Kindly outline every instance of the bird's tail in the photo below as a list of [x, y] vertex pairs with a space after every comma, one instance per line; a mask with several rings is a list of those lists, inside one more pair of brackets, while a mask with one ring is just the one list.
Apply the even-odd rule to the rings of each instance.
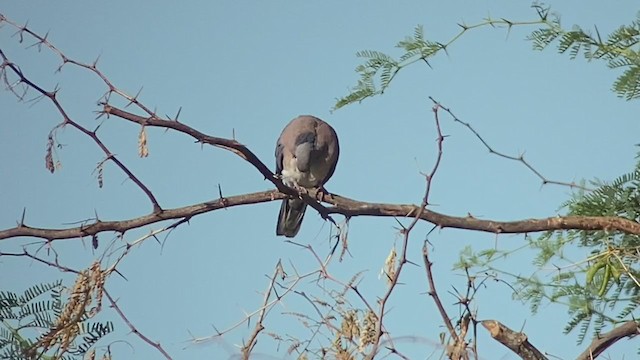
[[279, 214], [276, 231], [276, 235], [280, 236], [283, 235], [290, 238], [295, 237], [299, 230], [303, 219], [307, 204], [303, 201], [299, 199], [284, 199], [282, 203]]

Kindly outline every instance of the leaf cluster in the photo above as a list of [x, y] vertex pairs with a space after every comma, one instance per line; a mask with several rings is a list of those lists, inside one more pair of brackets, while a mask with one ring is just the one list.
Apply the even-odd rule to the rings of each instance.
[[622, 25], [605, 38], [604, 40], [595, 26], [595, 35], [575, 25], [569, 30], [563, 28], [559, 16], [551, 11], [549, 7], [535, 3], [531, 6], [537, 13], [537, 19], [526, 21], [515, 21], [502, 18], [500, 19], [487, 18], [474, 25], [458, 24], [461, 30], [447, 42], [439, 42], [425, 39], [423, 26], [419, 25], [414, 29], [413, 36], [409, 36], [397, 43], [396, 47], [405, 50], [397, 59], [380, 51], [366, 50], [356, 53], [357, 57], [364, 59], [364, 62], [356, 67], [359, 78], [356, 85], [350, 89], [349, 94], [336, 100], [334, 110], [384, 93], [398, 73], [406, 67], [417, 62], [422, 62], [430, 66], [428, 61], [442, 50], [447, 51], [448, 47], [459, 39], [468, 31], [484, 27], [505, 28], [509, 31], [515, 26], [528, 26], [537, 25], [542, 26], [527, 37], [533, 44], [533, 49], [542, 50], [557, 42], [557, 48], [560, 53], [569, 53], [571, 59], [575, 59], [581, 52], [587, 60], [600, 59], [606, 61], [610, 69], [625, 69], [613, 84], [613, 91], [621, 97], [630, 100], [640, 98], [640, 13], [629, 25]]
[[[543, 301], [566, 304], [570, 318], [564, 330], [566, 334], [578, 328], [578, 341], [582, 343], [591, 328], [595, 335], [600, 334], [606, 325], [614, 325], [637, 318], [637, 312], [640, 305], [640, 236], [608, 231], [578, 231], [574, 230], [564, 232], [548, 232], [529, 242], [530, 247], [538, 251], [534, 263], [540, 270], [545, 265], [557, 268], [551, 279], [541, 280], [536, 275], [529, 277], [515, 277], [519, 289], [516, 294], [518, 298], [529, 302], [532, 312], [537, 312]], [[593, 181], [592, 185], [598, 186], [591, 192], [580, 191], [561, 206], [569, 216], [615, 216], [636, 221], [640, 220], [640, 161], [634, 170], [617, 178], [611, 182]], [[564, 253], [577, 249], [587, 250], [582, 252], [586, 257], [580, 262], [569, 262]], [[563, 262], [570, 264], [566, 266], [556, 265]]]
[[422, 61], [426, 62], [437, 53], [441, 50], [446, 50], [446, 45], [436, 42], [426, 40], [424, 36], [424, 28], [419, 24], [414, 30], [414, 34], [397, 43], [396, 47], [404, 50], [404, 53], [397, 59], [382, 52], [370, 50], [357, 51], [356, 56], [365, 60], [363, 64], [357, 66], [355, 70], [360, 77], [356, 86], [352, 88], [350, 94], [342, 98], [338, 99], [334, 108], [337, 109], [355, 102], [360, 102], [369, 97], [383, 94], [397, 74], [401, 69], [409, 65], [418, 61]]
[[559, 53], [568, 53], [571, 59], [575, 59], [580, 53], [589, 61], [597, 59], [606, 61], [609, 68], [614, 69], [623, 68], [623, 73], [616, 80], [613, 85], [613, 91], [621, 97], [630, 100], [640, 97], [640, 36], [640, 11], [633, 22], [627, 25], [622, 25], [604, 39], [596, 26], [593, 33], [575, 25], [569, 31], [561, 28], [560, 19], [556, 18], [548, 22], [545, 27], [532, 32], [527, 38], [532, 41], [534, 50], [542, 50], [548, 47], [553, 43], [557, 43], [557, 49]]
[[60, 321], [69, 300], [63, 294], [62, 280], [50, 283], [37, 284], [25, 290], [22, 294], [6, 291], [0, 291], [0, 359], [24, 360], [39, 359], [61, 359], [68, 360], [82, 357], [89, 352], [94, 344], [103, 337], [113, 331], [113, 324], [109, 322], [91, 322], [87, 313], [83, 314], [73, 326], [76, 336], [71, 339], [67, 337], [68, 343], [63, 345], [64, 339], [58, 336], [51, 341], [51, 334], [61, 330], [62, 325]]
[[[492, 249], [475, 251], [468, 247], [461, 252], [457, 268], [462, 269], [474, 268], [479, 276], [507, 277], [513, 279], [514, 297], [529, 304], [532, 313], [536, 313], [545, 303], [560, 304], [567, 307], [569, 319], [564, 329], [565, 334], [578, 329], [578, 342], [582, 343], [588, 334], [599, 335], [606, 326], [613, 326], [631, 320], [637, 319], [640, 306], [640, 236], [610, 231], [584, 231], [572, 230], [560, 232], [549, 231], [537, 237], [527, 236], [528, 243], [523, 247], [513, 250]], [[577, 192], [560, 207], [568, 216], [614, 216], [640, 222], [640, 160], [634, 169], [610, 182], [597, 180], [591, 182], [594, 190]], [[495, 263], [522, 249], [532, 249], [537, 253], [532, 262], [537, 270], [531, 275], [512, 274], [499, 268]], [[569, 257], [579, 253], [583, 260], [573, 261]]]

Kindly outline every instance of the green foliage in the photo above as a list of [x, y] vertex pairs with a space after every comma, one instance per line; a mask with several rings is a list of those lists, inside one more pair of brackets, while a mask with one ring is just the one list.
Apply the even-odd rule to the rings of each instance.
[[58, 342], [60, 338], [52, 336], [53, 332], [62, 331], [60, 318], [64, 311], [66, 304], [62, 295], [62, 282], [59, 281], [47, 284], [37, 284], [27, 289], [21, 294], [0, 290], [0, 359], [24, 360], [31, 359], [67, 359], [82, 358], [100, 338], [113, 331], [113, 326], [111, 322], [101, 323], [87, 321], [88, 315], [84, 314], [79, 321], [73, 327], [82, 338], [65, 345]]
[[500, 251], [496, 249], [488, 249], [482, 250], [476, 253], [471, 246], [466, 246], [460, 253], [459, 261], [454, 265], [454, 269], [463, 270], [469, 268], [490, 268], [489, 264], [495, 259], [505, 257], [509, 255], [509, 253], [504, 251]]
[[397, 43], [396, 47], [406, 51], [397, 60], [391, 56], [381, 52], [368, 50], [361, 51], [356, 53], [357, 57], [365, 59], [364, 63], [356, 67], [356, 71], [360, 76], [358, 83], [351, 91], [348, 95], [338, 100], [334, 108], [336, 109], [355, 102], [359, 102], [369, 97], [376, 95], [383, 94], [399, 71], [403, 68], [417, 61], [424, 61], [433, 56], [439, 51], [445, 49], [445, 45], [438, 43], [425, 40], [423, 26], [416, 26], [413, 37], [407, 37], [403, 40]]
[[[589, 250], [590, 254], [585, 265], [571, 270], [575, 274], [584, 274], [584, 282], [580, 284], [586, 290], [582, 296], [571, 298], [569, 310], [573, 317], [565, 330], [570, 331], [580, 325], [580, 339], [583, 339], [591, 323], [598, 334], [606, 323], [614, 324], [635, 318], [634, 311], [638, 310], [640, 290], [640, 270], [638, 263], [640, 256], [640, 236], [606, 231], [568, 231], [567, 236], [578, 246]], [[600, 181], [592, 183], [599, 186], [589, 193], [580, 192], [563, 205], [568, 215], [581, 216], [614, 216], [636, 221], [640, 220], [640, 161], [633, 171], [622, 175], [608, 184]], [[605, 313], [617, 312], [616, 317], [607, 317]], [[563, 285], [563, 281], [556, 284]]]
[[[536, 313], [545, 302], [567, 306], [569, 319], [564, 329], [566, 334], [578, 329], [578, 341], [582, 342], [590, 332], [597, 336], [606, 327], [638, 318], [640, 303], [640, 236], [610, 231], [582, 231], [572, 230], [561, 232], [547, 232], [535, 238], [528, 238], [528, 247], [538, 253], [532, 261], [538, 270], [530, 276], [523, 276], [502, 271], [494, 265], [497, 260], [507, 257], [518, 249], [510, 251], [487, 250], [476, 252], [466, 247], [461, 253], [458, 268], [473, 268], [477, 274], [491, 273], [513, 279], [514, 297], [529, 304], [532, 313]], [[640, 221], [640, 160], [633, 171], [622, 175], [611, 182], [593, 181], [594, 190], [577, 192], [562, 207], [568, 216], [619, 217], [635, 221]], [[564, 253], [575, 253], [578, 248], [585, 258], [576, 262], [566, 257]], [[540, 278], [540, 273], [547, 273], [546, 277]]]
[[533, 42], [533, 48], [537, 50], [543, 50], [556, 41], [559, 53], [569, 53], [570, 58], [575, 59], [581, 52], [587, 60], [601, 59], [607, 62], [608, 66], [613, 69], [623, 68], [625, 72], [613, 83], [613, 89], [619, 96], [630, 100], [640, 97], [640, 39], [640, 12], [635, 20], [628, 25], [623, 25], [608, 35], [607, 39], [603, 39], [595, 27], [595, 35], [577, 26], [573, 26], [572, 30], [564, 30], [560, 25], [560, 21], [557, 17], [546, 23], [546, 27], [533, 31], [528, 38]]
[[533, 31], [527, 38], [533, 43], [533, 49], [542, 50], [557, 42], [557, 48], [560, 53], [568, 53], [571, 59], [575, 59], [581, 52], [587, 60], [602, 59], [613, 69], [625, 69], [613, 84], [613, 91], [628, 100], [640, 97], [640, 24], [640, 12], [637, 19], [628, 25], [622, 25], [603, 40], [595, 27], [596, 36], [576, 25], [570, 30], [563, 29], [559, 16], [551, 12], [549, 8], [535, 3], [532, 7], [538, 15], [536, 19], [528, 21], [517, 21], [487, 18], [483, 21], [473, 25], [459, 24], [461, 30], [446, 43], [427, 40], [424, 35], [424, 29], [420, 25], [415, 28], [413, 35], [397, 43], [396, 47], [405, 51], [397, 59], [383, 52], [367, 50], [358, 52], [356, 55], [365, 61], [355, 69], [359, 76], [357, 83], [346, 96], [337, 99], [334, 110], [353, 103], [360, 102], [370, 97], [383, 94], [400, 71], [410, 65], [419, 62], [429, 65], [428, 60], [447, 48], [467, 32], [481, 27], [505, 28], [510, 31], [513, 26], [526, 26], [539, 25], [543, 27]]

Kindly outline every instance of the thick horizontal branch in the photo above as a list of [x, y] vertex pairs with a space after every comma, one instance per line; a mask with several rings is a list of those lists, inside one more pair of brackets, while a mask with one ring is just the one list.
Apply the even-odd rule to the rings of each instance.
[[[189, 219], [198, 215], [229, 207], [267, 202], [282, 199], [288, 196], [276, 190], [272, 190], [217, 199], [206, 202], [178, 208], [163, 210], [136, 218], [116, 221], [105, 221], [97, 220], [78, 227], [59, 229], [33, 228], [22, 223], [14, 228], [0, 230], [0, 240], [18, 237], [35, 237], [49, 240], [79, 238], [110, 231], [122, 233], [134, 229], [171, 219]], [[420, 216], [421, 219], [443, 228], [454, 228], [495, 233], [527, 233], [554, 230], [596, 230], [617, 231], [630, 234], [640, 235], [640, 223], [617, 217], [588, 217], [584, 216], [556, 217], [537, 219], [529, 219], [506, 222], [491, 220], [483, 220], [468, 216], [462, 217], [451, 216], [428, 210], [424, 210]], [[348, 217], [361, 216], [406, 217], [412, 218], [421, 210], [419, 206], [411, 205], [375, 203], [363, 202], [335, 195], [322, 195], [322, 201], [334, 205], [325, 209], [330, 214], [341, 214]], [[312, 198], [320, 195], [310, 191], [308, 196]]]
[[95, 235], [104, 232], [115, 232], [124, 233], [129, 230], [160, 222], [167, 220], [178, 219], [189, 219], [195, 216], [227, 207], [252, 204], [270, 201], [286, 196], [274, 190], [261, 192], [218, 199], [206, 202], [178, 208], [170, 209], [166, 209], [143, 216], [127, 220], [111, 221], [104, 221], [98, 220], [76, 227], [64, 229], [53, 229], [35, 228], [22, 224], [14, 228], [0, 231], [0, 240], [16, 237], [25, 236], [41, 238], [49, 240], [78, 238]]
[[513, 331], [498, 321], [492, 320], [483, 320], [481, 323], [490, 333], [493, 338], [514, 352], [524, 360], [549, 360], [545, 355], [528, 342], [527, 336], [523, 333]]
[[[494, 233], [527, 233], [554, 230], [582, 230], [593, 231], [597, 230], [612, 231], [617, 231], [629, 234], [640, 235], [640, 223], [619, 217], [573, 216], [559, 216], [537, 219], [528, 219], [512, 221], [500, 221], [479, 219], [471, 216], [459, 217], [447, 215], [425, 209], [420, 218], [442, 228], [454, 228], [472, 230]], [[414, 217], [420, 207], [413, 205], [400, 205], [362, 202], [334, 195], [333, 200], [324, 198], [324, 200], [337, 206], [333, 208], [328, 208], [329, 213], [338, 213], [348, 216], [381, 216]]]
[[640, 332], [640, 323], [635, 321], [629, 321], [615, 328], [609, 332], [602, 334], [595, 338], [585, 351], [577, 357], [577, 360], [590, 360], [594, 359], [604, 352], [609, 347], [619, 340], [628, 337], [637, 336]]

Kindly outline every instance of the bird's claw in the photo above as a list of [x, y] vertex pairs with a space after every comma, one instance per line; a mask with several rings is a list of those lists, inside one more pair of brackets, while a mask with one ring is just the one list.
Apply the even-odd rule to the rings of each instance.
[[330, 193], [323, 187], [319, 187], [316, 192], [315, 195], [315, 197], [317, 201], [321, 201], [324, 199], [325, 195], [330, 195]]

